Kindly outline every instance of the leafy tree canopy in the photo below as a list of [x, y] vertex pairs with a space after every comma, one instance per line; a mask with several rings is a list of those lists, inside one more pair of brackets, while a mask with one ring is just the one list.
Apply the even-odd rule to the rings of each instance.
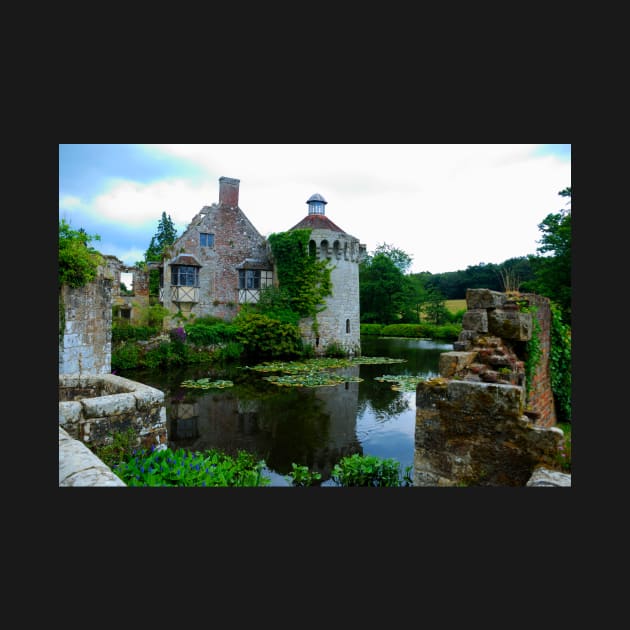
[[542, 234], [536, 254], [529, 257], [534, 277], [531, 281], [524, 284], [524, 289], [547, 297], [558, 305], [566, 322], [570, 324], [571, 320], [571, 238], [572, 234], [571, 225], [571, 187], [567, 187], [557, 194], [568, 199], [566, 206], [555, 213], [548, 214], [538, 227]]
[[96, 277], [97, 267], [103, 261], [100, 253], [90, 245], [91, 242], [101, 240], [99, 235], [88, 235], [83, 228], [76, 230], [72, 229], [70, 225], [65, 219], [60, 219], [59, 224], [58, 267], [58, 278], [59, 286], [66, 285], [75, 288], [85, 285]]

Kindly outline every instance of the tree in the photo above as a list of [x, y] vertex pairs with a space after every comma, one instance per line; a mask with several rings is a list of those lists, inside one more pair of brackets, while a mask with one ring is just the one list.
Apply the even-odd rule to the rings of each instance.
[[415, 289], [413, 283], [404, 273], [411, 263], [411, 257], [401, 250], [385, 244], [378, 247], [376, 251], [362, 262], [359, 267], [361, 321], [366, 323], [370, 322], [387, 324], [405, 320], [413, 310], [415, 303]]
[[559, 212], [548, 214], [538, 227], [542, 234], [536, 254], [529, 257], [534, 279], [523, 284], [522, 289], [547, 297], [558, 305], [566, 322], [570, 325], [571, 319], [571, 203], [571, 187], [567, 187], [557, 194], [568, 199], [567, 204], [569, 208], [563, 208]]
[[[149, 247], [145, 253], [145, 262], [161, 262], [166, 254], [169, 247], [174, 243], [177, 238], [177, 232], [172, 221], [171, 217], [162, 211], [162, 216], [158, 224], [156, 233], [152, 238]], [[151, 270], [149, 276], [149, 294], [156, 297], [159, 293], [159, 272], [156, 270]]]
[[88, 235], [83, 228], [76, 230], [72, 229], [70, 225], [65, 219], [60, 219], [59, 224], [58, 265], [58, 277], [59, 287], [66, 285], [75, 288], [83, 286], [95, 278], [98, 266], [102, 261], [101, 255], [89, 244], [94, 240], [101, 240], [99, 235]]
[[405, 252], [387, 243], [382, 243], [384, 244], [378, 245], [374, 251], [374, 255], [379, 254], [385, 254], [403, 274], [406, 274], [412, 263], [413, 258]]

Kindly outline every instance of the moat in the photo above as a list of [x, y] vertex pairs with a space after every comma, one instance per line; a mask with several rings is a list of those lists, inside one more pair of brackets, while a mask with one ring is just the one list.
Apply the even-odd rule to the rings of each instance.
[[[419, 376], [426, 378], [437, 376], [440, 353], [452, 350], [453, 344], [428, 340], [363, 336], [361, 340], [362, 355], [405, 359], [404, 363], [382, 364], [365, 364], [334, 370], [338, 373], [362, 379], [333, 386], [313, 387], [280, 387], [263, 379], [259, 373], [237, 364], [222, 368], [210, 365], [197, 366], [167, 371], [128, 370], [120, 375], [160, 389], [165, 395], [169, 447], [199, 451], [216, 448], [232, 455], [243, 449], [266, 461], [272, 487], [290, 485], [285, 477], [291, 470], [292, 462], [322, 474], [322, 485], [329, 485], [331, 470], [341, 458], [356, 453], [396, 459], [403, 470], [414, 463], [415, 391], [394, 391], [392, 383], [375, 380], [384, 375]], [[235, 385], [224, 389], [200, 390], [181, 387], [182, 381], [207, 377], [216, 380], [231, 380]]]

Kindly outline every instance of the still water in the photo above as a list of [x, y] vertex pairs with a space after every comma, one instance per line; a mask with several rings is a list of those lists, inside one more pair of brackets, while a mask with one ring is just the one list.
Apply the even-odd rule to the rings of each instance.
[[[285, 477], [291, 471], [293, 462], [322, 474], [322, 485], [335, 485], [330, 478], [332, 468], [341, 458], [356, 453], [394, 459], [401, 463], [401, 471], [413, 464], [415, 417], [415, 392], [394, 391], [390, 382], [377, 382], [376, 377], [387, 375], [437, 376], [440, 353], [452, 350], [453, 344], [428, 340], [364, 336], [361, 340], [363, 356], [401, 358], [405, 363], [361, 365], [333, 370], [339, 374], [358, 377], [363, 381], [320, 387], [281, 387], [264, 380], [265, 373], [246, 369], [244, 364], [222, 367], [205, 365], [162, 371], [130, 370], [121, 375], [157, 388], [165, 393], [169, 447], [200, 451], [215, 448], [232, 455], [243, 449], [266, 461], [265, 475], [271, 479], [271, 486], [291, 486]], [[232, 381], [235, 386], [223, 389], [201, 390], [180, 387], [184, 380], [202, 378]]]

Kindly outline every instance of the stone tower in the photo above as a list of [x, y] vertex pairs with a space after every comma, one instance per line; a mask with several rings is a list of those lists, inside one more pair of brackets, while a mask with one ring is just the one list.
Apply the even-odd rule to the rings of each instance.
[[318, 334], [313, 332], [313, 318], [302, 319], [300, 325], [303, 341], [312, 345], [317, 355], [323, 355], [330, 344], [335, 343], [344, 348], [348, 354], [361, 355], [360, 333], [359, 264], [366, 252], [366, 246], [360, 243], [357, 238], [345, 232], [325, 215], [325, 206], [328, 202], [317, 192], [307, 200], [308, 215], [291, 229], [310, 229], [309, 253], [314, 253], [319, 260], [328, 259], [331, 268], [332, 295], [326, 297], [326, 308], [317, 314]]

